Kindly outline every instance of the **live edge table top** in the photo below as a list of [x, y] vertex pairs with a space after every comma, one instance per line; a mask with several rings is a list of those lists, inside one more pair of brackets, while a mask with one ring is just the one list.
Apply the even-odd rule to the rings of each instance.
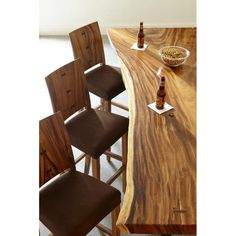
[[[121, 231], [131, 233], [188, 234], [196, 234], [196, 28], [148, 28], [144, 29], [145, 37], [145, 43], [149, 45], [145, 51], [138, 51], [130, 48], [137, 40], [137, 29], [119, 28], [109, 28], [108, 35], [111, 43], [116, 50], [120, 62], [123, 78], [129, 99], [129, 117], [130, 121], [128, 139], [127, 187], [117, 224]], [[169, 67], [164, 64], [158, 54], [158, 49], [168, 45], [173, 45], [185, 47], [190, 51], [191, 55], [184, 64], [178, 67]], [[159, 82], [158, 74], [166, 77], [166, 102], [172, 105], [174, 109], [160, 115], [151, 110], [147, 105], [155, 101]]]

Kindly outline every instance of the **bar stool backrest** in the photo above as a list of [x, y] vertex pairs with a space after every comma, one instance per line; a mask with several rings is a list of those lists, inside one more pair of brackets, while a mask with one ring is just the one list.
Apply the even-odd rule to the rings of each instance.
[[76, 60], [69, 63], [63, 66], [52, 73], [45, 78], [47, 85], [54, 113], [61, 110], [64, 120], [65, 120], [76, 112], [84, 108], [91, 108], [90, 100], [85, 77], [83, 69], [81, 63], [80, 59], [76, 59]]
[[68, 135], [61, 112], [54, 113], [55, 114], [44, 119], [39, 122], [39, 137], [40, 141], [39, 150], [39, 168], [40, 175], [39, 182], [39, 186], [41, 186], [50, 180], [50, 179], [68, 169], [75, 170], [75, 165], [71, 146]]
[[73, 51], [74, 56], [75, 60], [77, 58], [81, 58], [84, 68], [85, 71], [90, 68], [98, 64], [105, 64], [105, 59], [104, 50], [103, 46], [102, 39], [99, 27], [98, 22], [93, 22], [95, 23], [92, 23], [77, 29], [73, 31], [69, 34]]

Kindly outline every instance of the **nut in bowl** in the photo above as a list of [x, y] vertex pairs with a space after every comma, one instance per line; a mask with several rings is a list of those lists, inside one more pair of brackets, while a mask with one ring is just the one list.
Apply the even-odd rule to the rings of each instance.
[[176, 67], [184, 63], [189, 56], [190, 56], [190, 52], [186, 49], [182, 47], [176, 46], [167, 46], [165, 47], [164, 47], [159, 50], [159, 54], [163, 62], [169, 66], [174, 67]]

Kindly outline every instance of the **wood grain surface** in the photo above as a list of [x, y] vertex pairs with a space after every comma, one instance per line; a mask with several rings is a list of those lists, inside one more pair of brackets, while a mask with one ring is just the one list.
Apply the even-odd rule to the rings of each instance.
[[[115, 48], [119, 57], [124, 81], [129, 99], [129, 116], [130, 120], [128, 142], [127, 185], [124, 201], [117, 223], [121, 231], [132, 233], [188, 234], [196, 234], [196, 28], [166, 28], [144, 29], [145, 38], [148, 48], [144, 51], [138, 51], [130, 48], [132, 44], [136, 42], [138, 29], [112, 28], [108, 30], [109, 40]], [[186, 63], [176, 68], [167, 66], [163, 63], [158, 54], [158, 49], [168, 45], [177, 45], [187, 48], [191, 54]], [[155, 101], [160, 75], [166, 76], [166, 102], [172, 105], [175, 109], [160, 115], [151, 110], [147, 105]]]
[[103, 46], [102, 39], [99, 27], [98, 22], [95, 22], [79, 28], [69, 33], [69, 35], [71, 43], [74, 56], [75, 59], [80, 58], [83, 64], [84, 68], [84, 70], [86, 70], [98, 64], [105, 64], [105, 58]]
[[64, 119], [65, 120], [78, 111], [84, 108], [84, 107], [89, 108], [91, 107], [90, 102], [89, 95], [87, 90], [85, 76], [82, 69], [81, 60], [76, 58], [75, 60], [67, 64], [56, 70], [49, 75], [45, 78], [51, 100], [52, 106], [54, 112], [61, 111]]
[[54, 114], [44, 119], [39, 122], [39, 135], [40, 140], [39, 153], [39, 170], [40, 174], [39, 181], [39, 186], [41, 186], [50, 180], [50, 179], [68, 169], [72, 169], [75, 170], [75, 165], [74, 161], [73, 154], [69, 138], [64, 122], [61, 111]]

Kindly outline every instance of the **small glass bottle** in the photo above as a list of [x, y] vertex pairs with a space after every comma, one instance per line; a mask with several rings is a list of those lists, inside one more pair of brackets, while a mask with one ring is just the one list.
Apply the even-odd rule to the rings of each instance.
[[166, 93], [165, 88], [165, 77], [163, 76], [162, 75], [161, 80], [158, 91], [157, 90], [156, 106], [157, 109], [162, 109], [164, 108], [165, 100]]
[[144, 46], [144, 35], [143, 26], [143, 22], [140, 22], [140, 28], [138, 34], [138, 38], [137, 47], [139, 48], [143, 48]]

